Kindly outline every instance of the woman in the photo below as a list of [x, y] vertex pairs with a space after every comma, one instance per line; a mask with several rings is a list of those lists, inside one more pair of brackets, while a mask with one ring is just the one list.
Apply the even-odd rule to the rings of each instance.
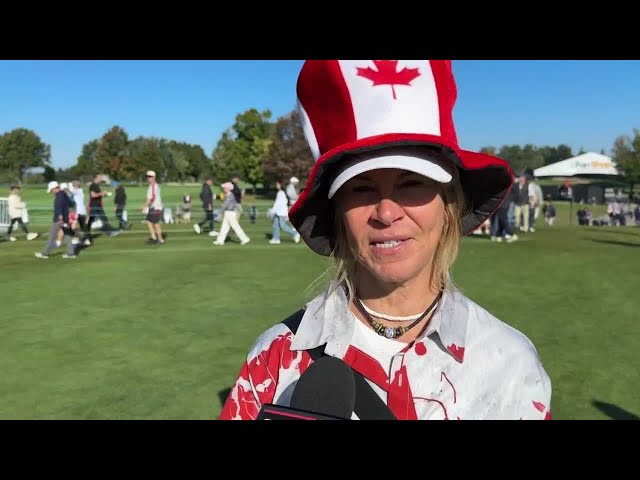
[[14, 226], [17, 223], [24, 233], [29, 241], [37, 238], [38, 234], [33, 232], [29, 232], [26, 222], [23, 219], [27, 210], [26, 204], [22, 199], [20, 195], [20, 186], [14, 184], [10, 189], [10, 193], [8, 199], [8, 210], [10, 222], [7, 232], [8, 239], [13, 242], [17, 240], [12, 234]]
[[287, 223], [288, 215], [288, 203], [287, 196], [282, 187], [282, 181], [277, 179], [276, 184], [277, 194], [273, 205], [270, 210], [270, 214], [272, 218], [272, 239], [268, 242], [271, 244], [280, 245], [280, 231], [282, 230], [291, 235], [295, 243], [300, 242], [300, 235]]
[[243, 245], [249, 243], [250, 239], [239, 224], [238, 220], [236, 196], [234, 194], [234, 184], [231, 182], [226, 182], [221, 185], [224, 193], [223, 214], [223, 219], [220, 231], [218, 237], [212, 244], [220, 246], [224, 245], [226, 238], [230, 230], [233, 230], [240, 240], [240, 244]]
[[[371, 61], [306, 61], [298, 78], [297, 93], [305, 135], [316, 161], [304, 191], [288, 216], [306, 244], [316, 253], [331, 257], [336, 271], [325, 291], [307, 304], [304, 310], [263, 333], [253, 345], [223, 408], [220, 419], [255, 419], [264, 403], [288, 406], [297, 381], [319, 352], [341, 359], [364, 378], [396, 419], [550, 419], [551, 384], [534, 347], [526, 336], [505, 324], [461, 293], [453, 284], [450, 273], [462, 235], [470, 234], [499, 207], [512, 185], [513, 173], [505, 161], [491, 156], [462, 150], [458, 145], [452, 115], [457, 93], [450, 61], [379, 60]], [[351, 418], [368, 418], [357, 414], [357, 406]]]

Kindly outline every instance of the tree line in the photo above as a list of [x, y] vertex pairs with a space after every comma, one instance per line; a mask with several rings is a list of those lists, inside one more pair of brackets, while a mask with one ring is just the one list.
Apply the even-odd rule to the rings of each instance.
[[[50, 163], [51, 149], [33, 130], [19, 128], [0, 134], [0, 180], [22, 183], [28, 171], [39, 167], [44, 169], [44, 179], [68, 180], [98, 173], [108, 174], [111, 178], [122, 181], [143, 181], [146, 170], [155, 170], [161, 182], [179, 182], [200, 181], [209, 176], [224, 182], [234, 174], [255, 187], [259, 185], [271, 186], [278, 178], [298, 177], [304, 182], [313, 167], [313, 160], [305, 140], [299, 115], [296, 109], [273, 121], [271, 110], [250, 109], [237, 115], [234, 123], [223, 132], [209, 156], [201, 146], [164, 138], [140, 136], [131, 140], [125, 129], [118, 125], [112, 127], [99, 138], [93, 139], [84, 144], [75, 165], [66, 169], [54, 170]], [[569, 145], [543, 146], [528, 145], [485, 146], [480, 151], [506, 159], [516, 173], [555, 163], [585, 152], [574, 153]], [[621, 135], [614, 140], [611, 152], [612, 159], [633, 191], [634, 184], [640, 183], [640, 130], [634, 129], [632, 135]]]

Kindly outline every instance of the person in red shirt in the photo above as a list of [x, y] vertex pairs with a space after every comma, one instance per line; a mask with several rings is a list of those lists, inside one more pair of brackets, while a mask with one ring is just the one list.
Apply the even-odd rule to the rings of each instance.
[[265, 404], [289, 406], [298, 381], [318, 356], [330, 356], [341, 360], [366, 381], [357, 396], [351, 419], [381, 419], [358, 403], [361, 393], [372, 391], [386, 413], [398, 419], [551, 419], [551, 383], [531, 340], [463, 294], [450, 276], [462, 236], [471, 233], [497, 210], [512, 186], [514, 174], [504, 159], [462, 149], [458, 143], [452, 114], [457, 92], [450, 60], [307, 60], [303, 66], [297, 82], [298, 103], [305, 136], [316, 161], [305, 188], [289, 212], [289, 220], [312, 252], [331, 258], [334, 268], [324, 291], [286, 319], [265, 330], [251, 346], [218, 418], [222, 419], [256, 420]]

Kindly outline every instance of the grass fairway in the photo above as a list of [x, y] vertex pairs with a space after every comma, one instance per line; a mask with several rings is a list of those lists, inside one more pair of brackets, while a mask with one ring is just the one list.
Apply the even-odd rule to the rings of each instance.
[[[62, 248], [48, 260], [37, 260], [32, 254], [43, 247], [44, 240], [10, 242], [0, 241], [0, 293], [3, 307], [0, 322], [0, 419], [214, 419], [222, 408], [219, 394], [231, 385], [250, 346], [260, 332], [301, 306], [311, 293], [307, 287], [325, 271], [326, 260], [310, 252], [304, 244], [295, 245], [287, 235], [279, 247], [267, 244], [271, 224], [262, 216], [254, 226], [244, 216], [242, 223], [252, 242], [242, 247], [235, 241], [216, 248], [209, 236], [195, 235], [189, 225], [169, 225], [167, 244], [161, 247], [145, 245], [147, 234], [140, 216], [134, 216], [134, 228], [115, 238], [98, 237], [94, 246], [83, 251], [76, 260], [62, 260]], [[465, 238], [453, 276], [465, 293], [500, 318], [526, 333], [536, 345], [553, 384], [553, 414], [555, 419], [637, 418], [640, 414], [639, 332], [640, 228], [587, 228], [568, 225], [568, 207], [559, 204], [558, 227], [543, 228], [513, 244], [493, 243], [483, 238]], [[39, 190], [26, 189], [22, 195], [33, 210], [31, 229], [45, 234], [51, 211], [36, 209], [49, 208], [52, 200]], [[176, 203], [187, 190], [197, 199], [198, 187], [165, 187], [163, 194], [166, 204]], [[132, 213], [142, 202], [144, 188], [128, 188]], [[256, 201], [263, 211], [269, 201]], [[196, 202], [195, 218], [202, 217]], [[115, 222], [110, 205], [106, 211]]]

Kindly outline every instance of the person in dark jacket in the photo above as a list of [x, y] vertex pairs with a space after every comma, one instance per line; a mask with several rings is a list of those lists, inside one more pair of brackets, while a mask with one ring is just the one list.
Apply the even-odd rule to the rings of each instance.
[[202, 227], [206, 224], [209, 223], [209, 236], [216, 236], [219, 234], [215, 230], [215, 224], [213, 208], [213, 204], [214, 198], [212, 189], [213, 179], [209, 176], [202, 185], [202, 189], [200, 194], [200, 198], [205, 215], [205, 218], [200, 222], [193, 226], [195, 232], [199, 235], [202, 231]]
[[234, 175], [231, 182], [233, 186], [233, 194], [235, 198], [236, 204], [237, 219], [239, 220], [243, 212], [242, 203], [242, 191], [239, 185], [240, 180], [238, 175]]
[[114, 192], [114, 200], [115, 210], [116, 216], [119, 222], [119, 228], [122, 230], [129, 229], [131, 226], [129, 222], [124, 218], [124, 214], [126, 206], [127, 201], [127, 197], [126, 192], [123, 186], [119, 182], [115, 181], [111, 183], [115, 187]]
[[50, 229], [46, 245], [43, 251], [35, 254], [36, 258], [48, 259], [51, 250], [57, 247], [57, 242], [58, 232], [61, 228], [64, 234], [64, 238], [67, 248], [67, 253], [61, 258], [76, 258], [75, 252], [75, 248], [72, 242], [73, 233], [71, 230], [69, 222], [69, 203], [67, 194], [61, 188], [57, 181], [50, 181], [47, 188], [47, 193], [52, 193], [55, 195], [54, 202], [54, 209], [53, 222]]

